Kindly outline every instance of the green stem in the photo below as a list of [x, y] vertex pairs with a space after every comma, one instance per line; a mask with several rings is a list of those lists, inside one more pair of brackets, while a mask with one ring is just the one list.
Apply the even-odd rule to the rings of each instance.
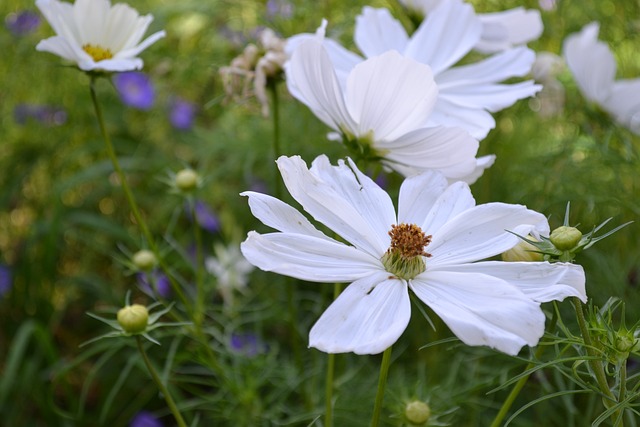
[[138, 349], [142, 356], [145, 364], [160, 392], [163, 396], [170, 410], [174, 416], [179, 427], [188, 427], [182, 416], [178, 408], [170, 394], [168, 389], [166, 388], [150, 361], [142, 344], [141, 336], [136, 336], [136, 341]]
[[[333, 383], [335, 367], [335, 354], [329, 354], [328, 357], [327, 370], [325, 394], [325, 427], [332, 427], [333, 423]], [[342, 284], [338, 283], [334, 283], [334, 291], [333, 300], [337, 299], [342, 289]]]
[[374, 407], [374, 411], [371, 424], [372, 427], [377, 427], [379, 424], [382, 407], [383, 398], [387, 380], [388, 372], [391, 361], [392, 345], [384, 351], [381, 364], [380, 371], [378, 386], [375, 401]]
[[97, 76], [91, 76], [90, 85], [90, 91], [91, 97], [98, 121], [99, 127], [104, 140], [107, 152], [116, 173], [117, 174], [126, 198], [132, 213], [146, 240], [151, 250], [156, 256], [162, 269], [167, 275], [173, 290], [188, 308], [188, 302], [182, 291], [181, 287], [177, 284], [170, 273], [168, 268], [160, 256], [156, 243], [146, 223], [141, 214], [132, 192], [128, 184], [125, 174], [120, 165], [109, 135], [106, 130], [103, 113], [97, 98], [95, 87]]
[[[494, 419], [490, 427], [499, 427], [503, 420], [506, 416], [512, 405], [532, 373], [529, 373], [521, 377], [516, 383], [504, 402], [498, 413]], [[558, 318], [557, 311], [554, 310], [553, 316], [549, 324], [548, 328], [549, 332], [554, 330]], [[534, 355], [534, 360], [539, 360], [541, 357], [544, 350], [544, 346], [539, 345]], [[535, 367], [535, 362], [529, 362], [523, 371], [526, 372]]]
[[[574, 306], [578, 323], [589, 359], [588, 362], [599, 387], [603, 394], [603, 403], [606, 408], [612, 407], [617, 401], [608, 384], [601, 359], [594, 349], [584, 314], [582, 302], [576, 297], [572, 297], [572, 301]], [[622, 418], [619, 414], [620, 410], [611, 415], [615, 426], [622, 426]], [[621, 423], [615, 423], [618, 418]]]
[[[273, 127], [273, 155], [275, 160], [277, 160], [281, 154], [279, 108], [279, 100], [276, 81], [271, 81], [268, 85], [269, 91], [271, 95]], [[280, 199], [282, 194], [282, 182], [279, 176], [277, 165], [275, 165], [275, 197]]]
[[204, 264], [202, 242], [202, 236], [201, 229], [197, 221], [195, 201], [191, 197], [187, 202], [189, 202], [192, 216], [192, 223], [194, 231], [194, 236], [196, 244], [196, 263], [195, 267], [196, 291], [196, 298], [194, 318], [195, 325], [197, 329], [201, 329], [204, 318], [205, 295], [204, 294]]
[[[627, 360], [625, 359], [621, 364], [619, 374], [619, 385], [618, 402], [622, 402], [626, 400], [627, 388]], [[622, 426], [623, 420], [623, 411], [621, 411], [620, 414], [619, 422], [614, 425], [618, 426]]]

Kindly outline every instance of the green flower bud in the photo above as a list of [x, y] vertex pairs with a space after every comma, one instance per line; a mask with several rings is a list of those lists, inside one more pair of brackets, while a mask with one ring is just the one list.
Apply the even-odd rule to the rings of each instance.
[[[521, 239], [518, 244], [502, 254], [502, 260], [509, 262], [531, 262], [542, 261], [544, 256], [537, 247]], [[532, 240], [532, 241], [537, 239], [528, 234], [527, 239]]]
[[117, 312], [117, 320], [119, 324], [126, 333], [133, 334], [144, 332], [148, 324], [149, 314], [147, 309], [145, 306], [138, 304], [134, 304], [123, 307]]
[[135, 253], [132, 258], [133, 264], [139, 269], [143, 271], [148, 271], [155, 267], [158, 261], [154, 253], [149, 250], [144, 249]]
[[564, 251], [570, 250], [576, 247], [579, 243], [582, 237], [582, 234], [577, 228], [565, 226], [560, 226], [553, 231], [550, 236], [550, 240], [557, 249]]
[[422, 425], [426, 423], [429, 419], [431, 415], [431, 411], [429, 405], [424, 402], [416, 400], [408, 403], [405, 408], [405, 416], [410, 423], [416, 425]]
[[622, 353], [627, 353], [631, 352], [635, 345], [637, 340], [634, 338], [632, 334], [628, 333], [618, 333], [615, 339], [615, 344], [616, 350]]
[[195, 190], [199, 186], [200, 182], [200, 178], [197, 172], [191, 169], [183, 169], [176, 174], [175, 179], [175, 184], [178, 189], [184, 192], [189, 192]]

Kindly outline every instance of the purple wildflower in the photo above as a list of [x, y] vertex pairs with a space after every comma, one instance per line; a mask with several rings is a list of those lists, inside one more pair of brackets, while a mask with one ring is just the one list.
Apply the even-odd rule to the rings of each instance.
[[64, 124], [67, 119], [67, 114], [65, 110], [59, 107], [44, 105], [38, 105], [22, 103], [17, 105], [14, 109], [14, 120], [21, 125], [25, 125], [30, 120], [34, 120], [46, 126], [58, 126]]
[[196, 112], [196, 106], [192, 103], [180, 98], [176, 98], [172, 103], [169, 116], [170, 122], [174, 128], [181, 130], [188, 130], [192, 127]]
[[163, 423], [156, 417], [151, 413], [147, 411], [139, 411], [132, 419], [130, 423], [130, 427], [163, 427]]
[[167, 276], [157, 270], [150, 273], [141, 272], [136, 274], [139, 288], [146, 294], [154, 298], [159, 295], [161, 297], [166, 299], [170, 297], [172, 293], [171, 285]]
[[[195, 200], [194, 204], [195, 212], [195, 219], [197, 224], [203, 229], [212, 233], [219, 231], [220, 227], [220, 223], [218, 217], [204, 201], [200, 200]], [[185, 210], [188, 218], [192, 221], [193, 215], [192, 206], [188, 201], [185, 205]]]
[[41, 23], [41, 19], [39, 14], [33, 11], [27, 11], [29, 10], [16, 13], [10, 13], [5, 20], [5, 24], [8, 30], [15, 36], [23, 36], [31, 33], [35, 31]]
[[293, 5], [289, 1], [285, 0], [268, 0], [266, 6], [266, 13], [269, 18], [279, 17], [282, 18], [290, 18], [293, 14]]
[[139, 72], [122, 72], [114, 75], [113, 82], [118, 92], [123, 103], [128, 106], [142, 110], [147, 110], [152, 107], [155, 99], [155, 94], [153, 85], [150, 79], [146, 74]]
[[6, 265], [0, 264], [0, 297], [4, 296], [7, 293], [11, 290], [13, 280], [12, 273], [11, 269]]
[[267, 346], [258, 338], [256, 334], [250, 333], [233, 333], [230, 338], [229, 345], [231, 350], [236, 353], [249, 357], [254, 357], [267, 351]]

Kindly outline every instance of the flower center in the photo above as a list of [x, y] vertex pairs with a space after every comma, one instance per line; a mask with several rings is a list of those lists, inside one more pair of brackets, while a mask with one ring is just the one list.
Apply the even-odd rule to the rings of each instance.
[[110, 49], [106, 49], [101, 47], [101, 46], [89, 44], [85, 44], [82, 48], [87, 53], [97, 62], [108, 59], [110, 59], [114, 56]]
[[424, 257], [431, 257], [424, 249], [431, 241], [431, 235], [426, 235], [417, 225], [402, 223], [398, 225], [392, 225], [388, 234], [391, 238], [391, 245], [381, 259], [386, 270], [395, 276], [406, 280], [410, 280], [414, 278], [419, 274], [425, 271], [426, 267]]

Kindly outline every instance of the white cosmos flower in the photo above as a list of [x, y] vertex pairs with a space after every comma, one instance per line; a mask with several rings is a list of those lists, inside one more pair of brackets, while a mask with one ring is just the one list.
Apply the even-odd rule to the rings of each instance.
[[[473, 7], [458, 0], [449, 0], [438, 7], [426, 18], [410, 38], [400, 22], [392, 17], [388, 10], [364, 7], [362, 14], [357, 17], [354, 39], [357, 46], [366, 58], [378, 56], [390, 50], [395, 50], [407, 57], [430, 66], [439, 90], [438, 100], [431, 115], [424, 118], [425, 124], [460, 127], [467, 130], [477, 139], [483, 139], [496, 124], [491, 114], [510, 106], [518, 100], [533, 95], [542, 88], [531, 81], [510, 84], [500, 84], [503, 80], [526, 75], [530, 70], [535, 58], [534, 52], [525, 47], [509, 49], [481, 61], [451, 68], [475, 47], [481, 38], [483, 23], [474, 12]], [[339, 77], [344, 78], [355, 65], [364, 60], [335, 42], [326, 40], [325, 46]], [[287, 50], [291, 53], [302, 41], [316, 36], [302, 33], [289, 39]]]
[[347, 287], [322, 315], [310, 331], [309, 346], [329, 353], [352, 352], [359, 354], [374, 354], [382, 352], [396, 341], [407, 327], [411, 309], [409, 291], [436, 312], [462, 342], [471, 345], [485, 345], [515, 356], [524, 345], [534, 346], [543, 334], [545, 317], [539, 303], [575, 295], [586, 302], [584, 271], [579, 265], [539, 262], [478, 261], [498, 254], [516, 245], [519, 239], [505, 230], [525, 235], [534, 230], [548, 233], [548, 224], [544, 216], [523, 206], [495, 203], [476, 206], [467, 184], [458, 182], [450, 186], [440, 173], [429, 171], [406, 179], [401, 186], [397, 213], [389, 196], [349, 160], [333, 167], [325, 156], [318, 157], [309, 170], [302, 159], [297, 157], [280, 157], [277, 162], [288, 191], [307, 213], [341, 237], [346, 243], [330, 238], [313, 226], [298, 210], [271, 196], [253, 192], [246, 192], [253, 215], [277, 232], [266, 234], [250, 232], [241, 249], [246, 258], [260, 269], [312, 282], [350, 282]]
[[144, 35], [153, 19], [151, 15], [140, 16], [137, 11], [125, 4], [116, 4], [112, 6], [109, 0], [78, 0], [73, 4], [56, 0], [37, 0], [36, 4], [56, 33], [53, 37], [40, 41], [36, 47], [36, 50], [50, 52], [75, 63], [82, 70], [87, 71], [96, 70], [112, 72], [120, 72], [141, 69], [144, 62], [136, 56], [159, 39], [165, 36], [165, 31], [158, 31], [141, 42]]
[[596, 103], [613, 116], [621, 124], [636, 134], [640, 134], [640, 78], [621, 80], [615, 80], [616, 70], [616, 63], [612, 52], [606, 44], [598, 40], [599, 25], [596, 21], [585, 26], [580, 33], [569, 35], [564, 42], [564, 56], [568, 67], [571, 71], [580, 90], [589, 101]]
[[247, 261], [241, 253], [238, 243], [227, 246], [219, 244], [214, 244], [215, 257], [209, 257], [205, 259], [205, 266], [208, 272], [214, 275], [217, 279], [217, 288], [227, 306], [233, 305], [235, 291], [243, 291], [246, 287], [248, 283], [248, 277], [255, 267]]
[[[543, 25], [539, 10], [525, 9], [521, 7], [508, 10], [490, 13], [476, 14], [482, 23], [482, 32], [479, 40], [474, 47], [478, 51], [486, 53], [494, 53], [538, 39], [543, 32]], [[401, 0], [405, 7], [423, 18], [449, 0]]]
[[311, 109], [324, 123], [342, 134], [346, 144], [355, 145], [365, 158], [380, 160], [385, 164], [401, 173], [408, 175], [427, 169], [438, 169], [449, 179], [477, 178], [482, 172], [476, 173], [478, 142], [462, 129], [441, 127], [426, 127], [425, 120], [433, 110], [438, 91], [429, 67], [391, 50], [357, 64], [348, 74], [345, 83], [341, 83], [320, 38], [312, 37], [301, 43], [293, 53], [286, 69], [288, 86], [292, 94]]

